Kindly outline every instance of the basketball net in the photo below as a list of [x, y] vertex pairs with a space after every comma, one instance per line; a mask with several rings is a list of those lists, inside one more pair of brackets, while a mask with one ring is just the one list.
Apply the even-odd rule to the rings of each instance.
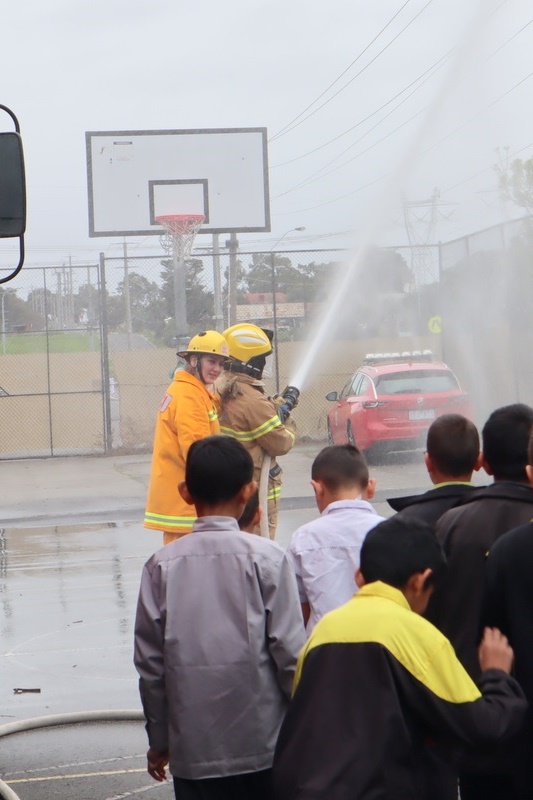
[[179, 215], [164, 215], [156, 217], [155, 221], [160, 225], [166, 229], [168, 238], [172, 244], [175, 253], [179, 261], [189, 258], [194, 240], [206, 217], [201, 214], [191, 214], [187, 215], [181, 214]]

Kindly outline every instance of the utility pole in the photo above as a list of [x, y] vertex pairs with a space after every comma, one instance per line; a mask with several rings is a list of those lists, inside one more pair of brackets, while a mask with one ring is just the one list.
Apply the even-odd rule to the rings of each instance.
[[440, 210], [441, 207], [455, 204], [440, 202], [440, 190], [435, 188], [430, 198], [418, 201], [409, 201], [405, 198], [403, 204], [404, 221], [411, 254], [410, 263], [412, 275], [412, 290], [416, 293], [418, 325], [422, 330], [421, 289], [423, 285], [433, 283], [439, 280], [439, 266], [435, 259], [435, 236], [438, 215], [445, 216]]

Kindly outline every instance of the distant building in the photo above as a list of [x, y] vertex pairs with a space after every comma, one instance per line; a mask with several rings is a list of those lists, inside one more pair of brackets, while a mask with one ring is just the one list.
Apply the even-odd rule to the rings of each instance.
[[[237, 304], [236, 315], [237, 322], [252, 322], [262, 327], [273, 328], [274, 311], [271, 293], [252, 293], [244, 296], [249, 302], [245, 304]], [[298, 302], [286, 302], [287, 295], [283, 293], [275, 293], [277, 326], [278, 330], [291, 330], [300, 326], [314, 314], [321, 304]]]

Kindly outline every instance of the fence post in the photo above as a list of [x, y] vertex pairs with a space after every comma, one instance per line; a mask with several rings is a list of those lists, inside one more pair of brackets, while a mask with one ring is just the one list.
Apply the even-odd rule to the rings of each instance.
[[100, 320], [101, 342], [102, 376], [102, 389], [104, 416], [104, 451], [106, 454], [112, 450], [111, 411], [110, 384], [109, 353], [108, 328], [107, 309], [107, 295], [105, 269], [105, 258], [104, 253], [99, 253], [99, 260], [100, 284]]

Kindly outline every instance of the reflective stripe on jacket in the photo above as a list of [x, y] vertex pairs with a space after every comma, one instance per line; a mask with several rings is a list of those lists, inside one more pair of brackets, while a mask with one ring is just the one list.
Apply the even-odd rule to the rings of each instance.
[[[284, 425], [279, 418], [276, 403], [265, 394], [262, 382], [242, 374], [227, 374], [220, 383], [219, 390], [222, 402], [222, 409], [220, 415], [220, 430], [222, 434], [230, 436], [240, 441], [252, 455], [255, 471], [254, 478], [258, 481], [265, 452], [273, 459], [289, 452], [295, 441], [294, 423], [289, 418]], [[275, 483], [271, 480], [269, 484], [269, 499], [280, 496], [279, 480]]]
[[185, 533], [189, 531], [196, 517], [195, 508], [184, 501], [178, 491], [178, 483], [184, 480], [187, 453], [192, 443], [207, 436], [220, 433], [217, 408], [215, 399], [202, 382], [184, 369], [177, 372], [160, 405], [156, 423], [152, 464], [144, 521], [144, 527], [170, 532]]

